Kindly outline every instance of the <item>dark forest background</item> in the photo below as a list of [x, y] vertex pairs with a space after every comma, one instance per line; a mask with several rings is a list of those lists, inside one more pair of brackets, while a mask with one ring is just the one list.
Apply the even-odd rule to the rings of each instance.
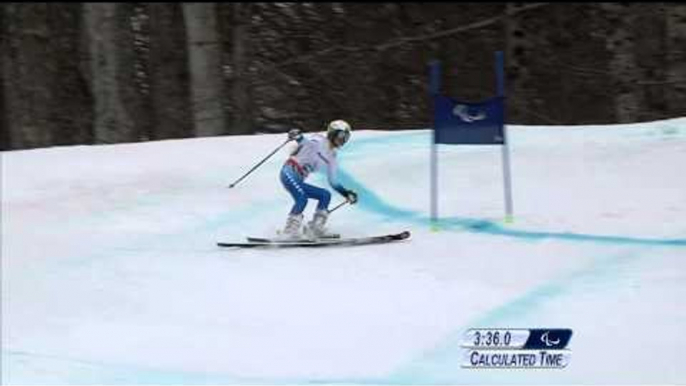
[[295, 126], [318, 132], [331, 119], [346, 119], [356, 129], [411, 129], [431, 127], [431, 108], [428, 95], [428, 63], [437, 58], [443, 65], [443, 91], [452, 96], [475, 101], [495, 95], [494, 51], [505, 52], [507, 109], [507, 124], [588, 124], [625, 123], [686, 116], [686, 5], [675, 3], [87, 3], [1, 3], [0, 8], [0, 137], [2, 150], [64, 145], [130, 142], [187, 137], [282, 132]]

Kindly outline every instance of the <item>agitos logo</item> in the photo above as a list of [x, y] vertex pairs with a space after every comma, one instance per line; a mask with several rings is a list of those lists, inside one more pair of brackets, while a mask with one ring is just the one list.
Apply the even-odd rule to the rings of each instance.
[[475, 113], [469, 110], [477, 110], [474, 108], [470, 109], [470, 106], [463, 104], [456, 104], [452, 111], [453, 115], [457, 116], [463, 121], [467, 123], [471, 123], [477, 121], [486, 119], [486, 115], [485, 111], [478, 111]]
[[572, 329], [529, 329], [530, 334], [525, 344], [521, 349], [531, 349], [560, 350], [565, 349], [571, 338], [572, 334]]

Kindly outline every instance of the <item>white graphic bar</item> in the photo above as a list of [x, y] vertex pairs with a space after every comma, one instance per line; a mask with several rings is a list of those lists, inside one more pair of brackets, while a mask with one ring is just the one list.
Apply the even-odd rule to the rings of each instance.
[[506, 369], [520, 368], [533, 369], [560, 369], [565, 367], [569, 364], [571, 357], [571, 352], [567, 350], [490, 350], [468, 349], [463, 353], [462, 368]]

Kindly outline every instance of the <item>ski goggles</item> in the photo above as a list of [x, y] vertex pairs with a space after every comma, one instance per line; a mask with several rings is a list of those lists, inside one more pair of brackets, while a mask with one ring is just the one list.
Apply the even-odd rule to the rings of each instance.
[[349, 140], [350, 136], [350, 131], [341, 130], [340, 131], [336, 131], [333, 136], [333, 143], [340, 147], [344, 145]]

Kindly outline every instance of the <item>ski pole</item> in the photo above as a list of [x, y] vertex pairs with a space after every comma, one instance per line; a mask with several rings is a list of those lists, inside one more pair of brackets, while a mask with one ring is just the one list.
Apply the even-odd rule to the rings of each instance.
[[234, 187], [242, 180], [250, 174], [265, 162], [277, 152], [287, 144], [291, 141], [289, 139], [286, 141], [278, 147], [256, 165], [252, 168], [245, 174], [233, 183], [228, 186], [229, 188], [233, 188]]
[[328, 211], [329, 214], [333, 212], [343, 206], [349, 203], [349, 201], [347, 200], [338, 205], [332, 209]]

